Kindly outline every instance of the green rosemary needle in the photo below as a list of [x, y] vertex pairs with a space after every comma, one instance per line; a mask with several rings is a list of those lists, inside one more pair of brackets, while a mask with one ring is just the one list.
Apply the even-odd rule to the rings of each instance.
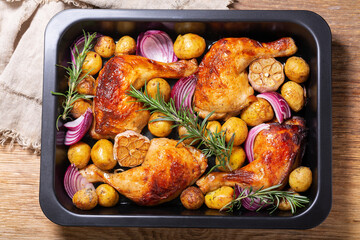
[[172, 98], [169, 102], [165, 102], [163, 98], [160, 94], [159, 87], [158, 88], [156, 98], [149, 97], [145, 87], [145, 94], [131, 86], [131, 90], [128, 91], [129, 96], [136, 98], [137, 103], [138, 102], [144, 103], [145, 107], [143, 110], [148, 110], [151, 112], [159, 112], [165, 115], [165, 117], [156, 119], [153, 121], [171, 121], [175, 122], [174, 128], [178, 126], [182, 126], [185, 127], [188, 133], [181, 137], [178, 144], [188, 139], [192, 139], [191, 145], [192, 144], [199, 141], [198, 148], [204, 146], [202, 153], [207, 157], [216, 156], [220, 163], [211, 168], [208, 174], [216, 168], [220, 166], [225, 167], [231, 170], [229, 163], [231, 153], [233, 146], [233, 137], [227, 144], [225, 140], [225, 132], [223, 131], [216, 133], [209, 131], [206, 127], [209, 118], [213, 113], [213, 112], [208, 115], [202, 120], [199, 119], [198, 115], [195, 115], [185, 108], [178, 110], [174, 107], [176, 106]]
[[52, 95], [61, 96], [65, 98], [65, 100], [62, 105], [64, 111], [58, 116], [57, 122], [61, 118], [66, 121], [70, 112], [73, 107], [74, 102], [79, 99], [89, 99], [93, 97], [89, 95], [79, 94], [76, 89], [77, 85], [86, 77], [91, 70], [84, 74], [80, 77], [82, 70], [82, 66], [85, 60], [87, 54], [92, 47], [92, 42], [96, 36], [96, 32], [92, 34], [84, 32], [84, 46], [80, 53], [76, 45], [74, 46], [75, 50], [74, 57], [74, 62], [69, 62], [70, 66], [68, 67], [58, 65], [66, 70], [69, 79], [68, 90], [64, 93], [51, 91]]
[[[309, 199], [305, 196], [298, 195], [291, 191], [287, 191], [275, 190], [281, 186], [281, 183], [264, 189], [262, 188], [254, 191], [251, 187], [246, 188], [241, 190], [239, 195], [233, 200], [229, 203], [220, 209], [220, 211], [225, 210], [230, 212], [234, 211], [234, 208], [240, 209], [242, 205], [241, 200], [245, 198], [251, 198], [251, 204], [253, 204], [255, 199], [259, 200], [261, 204], [258, 208], [257, 211], [261, 210], [265, 204], [272, 206], [268, 209], [271, 211], [270, 214], [274, 212], [278, 207], [281, 200], [286, 200], [290, 205], [292, 214], [296, 213], [296, 209], [305, 207], [305, 204], [309, 203]], [[234, 187], [240, 189], [239, 185]]]

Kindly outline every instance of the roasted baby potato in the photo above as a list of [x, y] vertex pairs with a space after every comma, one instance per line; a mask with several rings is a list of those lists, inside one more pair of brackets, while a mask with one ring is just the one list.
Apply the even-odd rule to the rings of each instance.
[[70, 146], [67, 154], [69, 161], [73, 164], [78, 168], [81, 169], [87, 166], [88, 162], [89, 162], [90, 158], [91, 147], [87, 144], [83, 142], [80, 141]]
[[285, 77], [283, 69], [283, 65], [274, 58], [261, 58], [254, 61], [250, 64], [248, 77], [251, 85], [255, 90], [261, 93], [275, 91], [279, 88], [284, 81]]
[[193, 33], [197, 34], [201, 34], [205, 32], [206, 26], [204, 23], [198, 22], [177, 22], [179, 23], [175, 23], [174, 28], [175, 32], [179, 34]]
[[156, 119], [165, 117], [165, 115], [161, 113], [157, 112], [156, 112], [151, 115], [149, 120], [148, 127], [149, 131], [155, 136], [160, 137], [165, 137], [171, 134], [173, 122], [171, 121], [155, 121], [151, 122], [151, 121]]
[[[285, 199], [283, 197], [280, 201], [278, 206], [279, 210], [284, 211], [289, 211], [291, 210], [291, 206], [289, 202]], [[297, 196], [301, 195], [299, 194], [295, 192], [294, 191], [294, 195], [299, 195]]]
[[207, 193], [205, 197], [205, 203], [208, 208], [215, 209], [220, 209], [233, 200], [234, 193], [234, 189], [232, 187], [226, 186], [224, 186], [214, 191]]
[[[90, 95], [95, 95], [96, 93], [95, 84], [95, 80], [91, 75], [87, 75], [86, 77], [82, 79], [76, 87], [76, 89], [79, 94]], [[79, 77], [82, 78], [83, 76], [83, 75]]]
[[[189, 133], [188, 132], [187, 129], [183, 126], [179, 126], [178, 128], [178, 132], [179, 138], [185, 137], [183, 136]], [[188, 145], [194, 145], [198, 143], [200, 141], [194, 141], [196, 142], [192, 143], [194, 139], [193, 138], [189, 138], [185, 140], [182, 142]]]
[[296, 112], [300, 111], [303, 107], [305, 103], [305, 92], [302, 86], [297, 83], [292, 81], [288, 81], [282, 86], [281, 90], [281, 94], [282, 96], [286, 101], [291, 109]]
[[96, 193], [98, 197], [98, 202], [100, 206], [107, 207], [112, 207], [116, 205], [118, 203], [119, 199], [119, 195], [115, 189], [111, 186], [107, 184], [100, 184], [96, 189]]
[[291, 172], [289, 176], [289, 184], [292, 189], [297, 192], [304, 192], [308, 190], [312, 183], [312, 173], [309, 167], [301, 166]]
[[187, 34], [178, 36], [174, 44], [174, 52], [176, 56], [180, 59], [190, 59], [199, 57], [204, 53], [206, 45], [204, 38], [203, 38], [196, 34], [189, 33]]
[[97, 41], [96, 45], [94, 47], [95, 52], [99, 54], [100, 56], [104, 58], [108, 58], [114, 55], [115, 49], [115, 44], [114, 39], [108, 36], [102, 36], [98, 38]]
[[249, 106], [243, 109], [240, 116], [243, 121], [249, 126], [255, 126], [265, 122], [269, 121], [274, 118], [274, 113], [272, 107], [268, 101], [264, 99], [260, 98], [257, 98], [257, 100], [253, 102], [251, 102]]
[[[220, 122], [216, 121], [209, 121], [206, 126], [206, 129], [209, 130], [209, 133], [219, 133], [221, 130], [221, 126]], [[208, 135], [208, 132], [206, 132], [205, 135], [209, 138], [207, 135]]]
[[167, 81], [161, 78], [153, 78], [155, 79], [151, 79], [146, 85], [146, 90], [149, 96], [155, 99], [159, 86], [159, 91], [161, 96], [164, 98], [165, 102], [167, 102], [170, 100], [171, 88]]
[[91, 150], [91, 158], [94, 164], [100, 169], [105, 171], [114, 168], [117, 162], [114, 158], [113, 153], [113, 144], [109, 140], [103, 139], [99, 139], [94, 145]]
[[[227, 172], [238, 169], [239, 168], [244, 164], [246, 157], [246, 155], [244, 149], [241, 147], [233, 147], [230, 157], [229, 164], [231, 168], [230, 170], [228, 167], [223, 167], [221, 166], [217, 168], [220, 169], [218, 170]], [[218, 158], [216, 158], [216, 164], [219, 164], [220, 162]]]
[[225, 131], [225, 142], [226, 140], [227, 144], [235, 133], [233, 146], [238, 146], [242, 144], [246, 139], [248, 134], [248, 129], [246, 124], [242, 119], [235, 117], [231, 117], [224, 123], [221, 129], [223, 131]]
[[101, 57], [98, 53], [91, 51], [89, 51], [86, 55], [86, 57], [82, 66], [82, 71], [83, 73], [87, 73], [90, 75], [94, 75], [99, 72], [102, 66], [102, 61]]
[[195, 210], [201, 207], [203, 204], [205, 200], [204, 196], [202, 192], [199, 188], [193, 186], [187, 188], [181, 193], [180, 198], [181, 201], [184, 207], [190, 210]]
[[291, 80], [298, 83], [302, 83], [306, 81], [308, 78], [310, 71], [309, 65], [307, 64], [305, 60], [300, 57], [293, 56], [288, 59], [287, 60], [285, 64], [285, 75]]
[[75, 101], [71, 110], [71, 114], [74, 118], [78, 118], [79, 117], [85, 113], [87, 109], [92, 107], [91, 103], [92, 102], [87, 100], [81, 99], [79, 99]]
[[72, 200], [74, 205], [78, 208], [84, 210], [90, 210], [94, 208], [95, 208], [98, 203], [98, 197], [95, 191], [96, 190], [94, 190], [90, 188], [86, 188], [88, 189], [83, 189], [76, 192], [74, 195]]
[[132, 37], [128, 36], [122, 36], [116, 44], [115, 52], [115, 56], [122, 55], [128, 55], [135, 54], [136, 50], [136, 42]]

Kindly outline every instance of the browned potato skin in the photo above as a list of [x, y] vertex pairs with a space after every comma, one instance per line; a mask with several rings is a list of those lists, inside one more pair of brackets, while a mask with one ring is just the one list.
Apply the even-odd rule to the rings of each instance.
[[124, 55], [128, 55], [135, 54], [136, 50], [136, 42], [132, 37], [128, 36], [123, 36], [123, 37], [119, 39], [119, 40], [116, 44], [115, 52], [115, 56]]
[[[93, 95], [93, 97], [96, 93], [95, 84], [95, 80], [91, 75], [87, 75], [86, 77], [82, 79], [76, 87], [77, 92], [80, 94], [89, 95]], [[84, 76], [82, 75], [79, 77], [81, 78]]]
[[87, 166], [88, 162], [89, 162], [90, 158], [91, 147], [87, 144], [83, 142], [78, 142], [70, 146], [67, 154], [69, 161], [73, 164], [78, 168], [81, 169]]
[[165, 117], [165, 115], [158, 112], [156, 112], [151, 115], [149, 120], [148, 127], [149, 131], [155, 136], [160, 137], [165, 137], [171, 134], [173, 122], [171, 121], [159, 121], [149, 122], [155, 119]]
[[73, 108], [71, 109], [71, 113], [74, 118], [77, 118], [84, 114], [88, 108], [92, 108], [92, 106], [91, 101], [89, 101], [82, 99], [77, 99], [73, 105]]
[[98, 53], [91, 51], [89, 51], [86, 55], [82, 68], [82, 73], [87, 73], [90, 75], [94, 75], [97, 73], [98, 73], [102, 66], [102, 61], [101, 57]]
[[[221, 130], [221, 126], [220, 122], [216, 121], [209, 121], [206, 126], [206, 129], [210, 130], [209, 131], [209, 133], [219, 133]], [[205, 134], [205, 135], [208, 139], [209, 138], [208, 133], [207, 131]]]
[[[289, 211], [291, 210], [291, 206], [289, 202], [285, 199], [281, 199], [278, 206], [278, 209], [282, 211]], [[298, 196], [301, 194], [295, 193], [294, 194], [294, 195], [298, 195]]]
[[220, 209], [233, 200], [234, 192], [233, 188], [228, 186], [224, 186], [212, 192], [208, 192], [205, 196], [205, 203], [208, 208], [215, 209]]
[[100, 56], [104, 58], [108, 58], [114, 55], [115, 49], [115, 44], [114, 39], [108, 36], [102, 36], [98, 38], [97, 41], [96, 45], [94, 47], [95, 52], [97, 52]]
[[174, 27], [175, 31], [179, 34], [193, 33], [197, 34], [201, 34], [205, 32], [206, 26], [204, 23], [198, 22], [177, 22], [179, 23], [175, 23]]
[[109, 140], [103, 139], [99, 139], [94, 145], [91, 150], [91, 158], [94, 164], [100, 169], [105, 171], [114, 168], [117, 162], [114, 158], [113, 155], [113, 144]]
[[176, 56], [180, 59], [190, 59], [199, 57], [204, 53], [206, 45], [204, 38], [203, 38], [196, 34], [189, 33], [187, 34], [178, 36], [174, 44], [174, 52]]
[[301, 166], [291, 172], [289, 176], [289, 184], [292, 189], [297, 192], [304, 192], [308, 190], [312, 183], [312, 173], [309, 167]]
[[243, 121], [249, 126], [255, 126], [268, 121], [272, 120], [274, 117], [274, 113], [272, 108], [270, 104], [267, 100], [261, 98], [257, 98], [257, 100], [253, 102], [247, 107], [243, 109], [240, 116]]
[[98, 203], [98, 197], [95, 191], [96, 190], [90, 189], [92, 188], [88, 188], [86, 189], [82, 189], [75, 193], [72, 200], [74, 205], [78, 208], [84, 210], [90, 210], [94, 208], [95, 208]]
[[221, 129], [223, 131], [225, 131], [225, 141], [228, 143], [233, 135], [234, 134], [235, 134], [233, 146], [238, 146], [242, 144], [246, 139], [248, 134], [248, 129], [246, 124], [242, 119], [235, 117], [231, 117], [224, 123]]
[[115, 189], [111, 186], [107, 184], [100, 184], [96, 189], [96, 193], [98, 197], [98, 202], [100, 206], [107, 207], [112, 207], [116, 205], [118, 203], [119, 199], [119, 195]]
[[[246, 155], [246, 154], [243, 148], [235, 146], [236, 147], [233, 147], [230, 157], [229, 164], [231, 169], [228, 169], [228, 167], [223, 167], [221, 166], [217, 168], [221, 171], [229, 172], [235, 170], [239, 168], [245, 163]], [[216, 164], [219, 164], [220, 162], [218, 158], [216, 158]]]
[[[187, 129], [183, 126], [179, 126], [178, 129], [178, 134], [181, 139], [184, 135], [188, 134], [188, 133]], [[191, 139], [187, 139], [182, 142], [188, 145], [189, 145], [194, 145], [198, 143], [200, 141], [196, 141], [192, 144], [191, 143], [193, 142], [193, 138], [189, 138]]]
[[203, 204], [205, 200], [204, 196], [200, 189], [196, 187], [192, 186], [185, 189], [181, 194], [180, 199], [184, 207], [190, 210], [195, 210], [200, 208]]
[[285, 64], [285, 75], [291, 80], [298, 83], [302, 83], [306, 81], [308, 78], [310, 71], [309, 65], [307, 64], [305, 60], [300, 57], [293, 56], [288, 59], [287, 60]]
[[170, 99], [171, 92], [171, 88], [167, 81], [161, 78], [153, 78], [155, 79], [151, 79], [146, 85], [146, 90], [149, 96], [155, 99], [155, 97], [156, 99], [157, 89], [159, 85], [159, 91], [161, 96], [164, 98], [165, 102], [168, 102]]
[[296, 112], [300, 111], [304, 106], [305, 104], [305, 95], [303, 87], [299, 84], [295, 82], [291, 81], [287, 81], [282, 87], [281, 90], [281, 94], [282, 96], [286, 101], [291, 109]]

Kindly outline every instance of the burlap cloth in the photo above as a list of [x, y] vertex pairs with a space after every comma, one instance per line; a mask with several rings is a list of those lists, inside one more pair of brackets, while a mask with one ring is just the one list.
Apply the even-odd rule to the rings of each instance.
[[11, 1], [6, 1], [0, 0], [0, 145], [10, 141], [10, 147], [16, 142], [25, 148], [33, 149], [35, 153], [39, 153], [41, 149], [41, 116], [42, 94], [43, 70], [43, 55], [44, 33], [45, 28], [50, 19], [57, 13], [65, 9], [72, 8], [93, 8], [134, 9], [226, 9], [230, 0], [130, 0], [51, 0], [43, 1], [39, 0]]

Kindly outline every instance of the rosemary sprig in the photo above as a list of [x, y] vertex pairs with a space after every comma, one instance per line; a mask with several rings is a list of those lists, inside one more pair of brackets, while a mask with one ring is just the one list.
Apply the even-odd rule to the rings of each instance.
[[144, 103], [146, 108], [142, 110], [148, 110], [152, 112], [159, 112], [165, 115], [165, 117], [156, 119], [153, 121], [172, 121], [176, 123], [173, 127], [181, 126], [185, 127], [188, 133], [181, 137], [178, 144], [188, 139], [192, 139], [191, 145], [199, 141], [198, 148], [204, 146], [202, 152], [206, 157], [215, 156], [219, 159], [219, 164], [215, 165], [208, 173], [212, 172], [217, 167], [221, 166], [232, 170], [229, 164], [230, 157], [233, 146], [233, 137], [226, 145], [225, 138], [225, 132], [221, 131], [218, 133], [214, 133], [208, 130], [206, 127], [208, 120], [213, 113], [208, 114], [201, 122], [198, 115], [192, 113], [186, 108], [180, 107], [180, 111], [176, 109], [173, 99], [166, 103], [160, 94], [159, 87], [155, 98], [150, 97], [145, 89], [145, 94], [131, 86], [131, 89], [128, 94], [132, 97], [136, 98], [138, 102]]
[[[230, 212], [234, 211], [234, 208], [240, 209], [242, 205], [241, 200], [248, 197], [251, 199], [251, 205], [255, 199], [259, 199], [261, 203], [265, 204], [269, 204], [272, 206], [269, 210], [271, 211], [270, 214], [274, 212], [278, 207], [281, 199], [287, 200], [291, 207], [291, 211], [293, 215], [297, 208], [301, 208], [305, 207], [305, 204], [309, 203], [309, 199], [305, 196], [297, 195], [291, 191], [285, 191], [275, 190], [281, 186], [280, 184], [269, 187], [265, 189], [261, 188], [255, 191], [250, 187], [243, 189], [240, 194], [236, 198], [226, 205], [219, 210], [226, 210]], [[262, 205], [256, 210], [258, 211], [262, 209], [264, 205], [260, 204]]]
[[75, 54], [73, 51], [72, 53], [74, 56], [74, 62], [69, 62], [70, 67], [57, 65], [65, 69], [68, 76], [69, 81], [69, 85], [68, 90], [64, 93], [50, 91], [53, 95], [65, 97], [65, 100], [62, 105], [64, 111], [58, 116], [57, 123], [60, 118], [66, 120], [70, 112], [73, 107], [74, 102], [79, 99], [89, 99], [93, 97], [89, 95], [79, 94], [76, 90], [77, 85], [87, 76], [91, 69], [80, 77], [82, 70], [82, 66], [85, 60], [87, 54], [92, 47], [92, 42], [96, 36], [96, 32], [92, 34], [84, 32], [84, 46], [80, 53], [79, 50], [75, 44]]

